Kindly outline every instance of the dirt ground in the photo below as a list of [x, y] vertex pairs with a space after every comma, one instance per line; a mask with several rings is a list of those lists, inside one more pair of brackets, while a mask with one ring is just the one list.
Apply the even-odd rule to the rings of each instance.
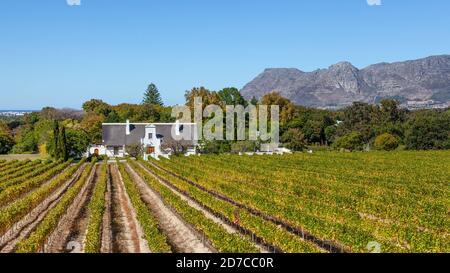
[[112, 182], [112, 224], [113, 246], [113, 252], [118, 253], [149, 253], [150, 251], [147, 243], [144, 238], [143, 232], [140, 226], [135, 212], [125, 188], [123, 181], [116, 164], [112, 164], [110, 167]]
[[195, 232], [193, 228], [191, 228], [172, 210], [168, 207], [166, 205], [160, 196], [152, 190], [132, 168], [127, 163], [127, 169], [141, 192], [141, 196], [143, 200], [151, 209], [159, 222], [160, 226], [167, 236], [172, 246], [175, 248], [176, 252], [187, 253], [210, 253], [215, 251], [212, 247], [202, 240], [200, 235]]

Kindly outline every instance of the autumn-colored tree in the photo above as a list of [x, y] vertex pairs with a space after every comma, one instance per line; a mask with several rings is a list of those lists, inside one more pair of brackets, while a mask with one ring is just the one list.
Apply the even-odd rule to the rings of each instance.
[[379, 150], [390, 151], [394, 150], [399, 146], [398, 139], [394, 136], [388, 133], [386, 133], [376, 137], [374, 144], [375, 149]]
[[281, 124], [284, 124], [292, 120], [295, 114], [295, 105], [288, 99], [284, 97], [278, 92], [274, 91], [263, 96], [261, 100], [261, 104], [269, 106], [274, 105], [278, 105], [280, 109], [280, 120]]
[[222, 104], [219, 94], [217, 92], [211, 91], [203, 87], [198, 87], [200, 88], [194, 88], [190, 91], [186, 91], [185, 96], [186, 101], [186, 105], [190, 107], [190, 108], [193, 113], [194, 107], [194, 99], [197, 97], [202, 97], [203, 109], [207, 106], [210, 105], [214, 105], [223, 106], [223, 102]]
[[40, 119], [54, 120], [59, 119], [58, 112], [59, 111], [55, 108], [51, 107], [45, 107], [40, 111], [39, 116]]
[[98, 114], [93, 112], [90, 112], [85, 115], [82, 121], [79, 125], [80, 129], [84, 130], [87, 134], [91, 143], [101, 143], [102, 141], [102, 123], [104, 122], [105, 118], [102, 114]]
[[106, 118], [112, 110], [110, 105], [101, 100], [97, 99], [92, 99], [84, 103], [82, 107], [85, 112], [88, 113], [94, 112], [95, 113], [104, 115]]

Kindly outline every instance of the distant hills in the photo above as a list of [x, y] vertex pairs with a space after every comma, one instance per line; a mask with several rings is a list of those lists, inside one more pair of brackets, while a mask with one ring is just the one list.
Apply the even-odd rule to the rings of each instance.
[[433, 56], [417, 60], [392, 63], [381, 63], [372, 65], [360, 70], [347, 61], [335, 64], [326, 69], [321, 69], [311, 72], [305, 72], [292, 68], [281, 68], [267, 69], [244, 87], [241, 92], [245, 98], [249, 99], [253, 97], [260, 98], [271, 91], [277, 91], [297, 104], [311, 107], [326, 108], [339, 108], [347, 106], [356, 101], [371, 103], [376, 103], [385, 98], [392, 98], [396, 99], [409, 108], [438, 108], [450, 106], [450, 55], [443, 55], [439, 56]]

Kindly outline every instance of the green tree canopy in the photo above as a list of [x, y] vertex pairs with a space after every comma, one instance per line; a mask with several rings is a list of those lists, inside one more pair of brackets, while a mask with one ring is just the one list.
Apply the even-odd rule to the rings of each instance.
[[0, 154], [5, 154], [9, 153], [12, 148], [13, 148], [14, 142], [13, 138], [7, 134], [3, 132], [0, 131]]
[[91, 99], [83, 104], [82, 109], [87, 113], [94, 113], [101, 114], [106, 117], [109, 115], [112, 110], [110, 105], [101, 100], [97, 99]]
[[337, 139], [334, 143], [334, 147], [336, 148], [343, 149], [351, 151], [358, 150], [362, 150], [364, 146], [364, 139], [361, 133], [357, 132], [351, 132]]
[[398, 139], [394, 136], [388, 133], [386, 133], [376, 137], [374, 144], [375, 149], [379, 150], [390, 151], [394, 150], [399, 146]]
[[405, 137], [405, 143], [408, 149], [417, 150], [449, 149], [450, 149], [450, 115], [448, 112], [440, 111], [423, 111], [415, 112], [408, 122]]
[[66, 131], [65, 127], [61, 125], [59, 121], [54, 121], [53, 128], [53, 133], [51, 137], [48, 141], [46, 146], [49, 153], [52, 157], [56, 159], [67, 160], [69, 155], [68, 147], [67, 142]]
[[34, 129], [33, 127], [26, 126], [21, 129], [19, 133], [16, 137], [16, 144], [13, 148], [11, 152], [12, 153], [16, 154], [27, 153], [33, 153], [37, 151], [38, 149], [38, 141], [35, 134]]
[[65, 127], [63, 126], [59, 129], [58, 144], [59, 153], [57, 156], [57, 158], [66, 161], [68, 158], [67, 142], [66, 135]]
[[299, 129], [293, 128], [292, 128], [283, 134], [282, 139], [281, 139], [284, 144], [285, 142], [286, 148], [290, 149], [294, 151], [303, 151], [306, 147], [307, 142], [304, 135]]
[[144, 104], [150, 104], [163, 106], [163, 102], [159, 91], [155, 84], [151, 83], [148, 87], [144, 94], [143, 103]]
[[75, 158], [79, 158], [85, 153], [87, 148], [89, 145], [89, 137], [85, 131], [81, 130], [68, 129], [66, 130], [67, 146], [67, 153], [69, 157]]
[[241, 105], [245, 107], [246, 107], [248, 103], [247, 102], [240, 93], [238, 89], [233, 87], [229, 87], [231, 88], [225, 88], [218, 92], [221, 101], [225, 103], [225, 105]]

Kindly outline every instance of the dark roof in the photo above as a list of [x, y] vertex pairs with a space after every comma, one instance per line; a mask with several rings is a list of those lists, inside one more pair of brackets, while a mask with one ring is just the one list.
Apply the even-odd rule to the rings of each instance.
[[[136, 144], [140, 143], [141, 139], [145, 137], [145, 127], [153, 124], [130, 124], [130, 134], [126, 136], [126, 124], [108, 124], [106, 123], [102, 125], [103, 131], [103, 145], [110, 146], [119, 146]], [[156, 133], [158, 138], [163, 138], [165, 142], [168, 141], [173, 140], [172, 135], [172, 130], [175, 130], [175, 124], [154, 124], [156, 128]], [[195, 126], [192, 124], [180, 124], [180, 132], [184, 135], [189, 137], [192, 139], [191, 143], [194, 144]]]

